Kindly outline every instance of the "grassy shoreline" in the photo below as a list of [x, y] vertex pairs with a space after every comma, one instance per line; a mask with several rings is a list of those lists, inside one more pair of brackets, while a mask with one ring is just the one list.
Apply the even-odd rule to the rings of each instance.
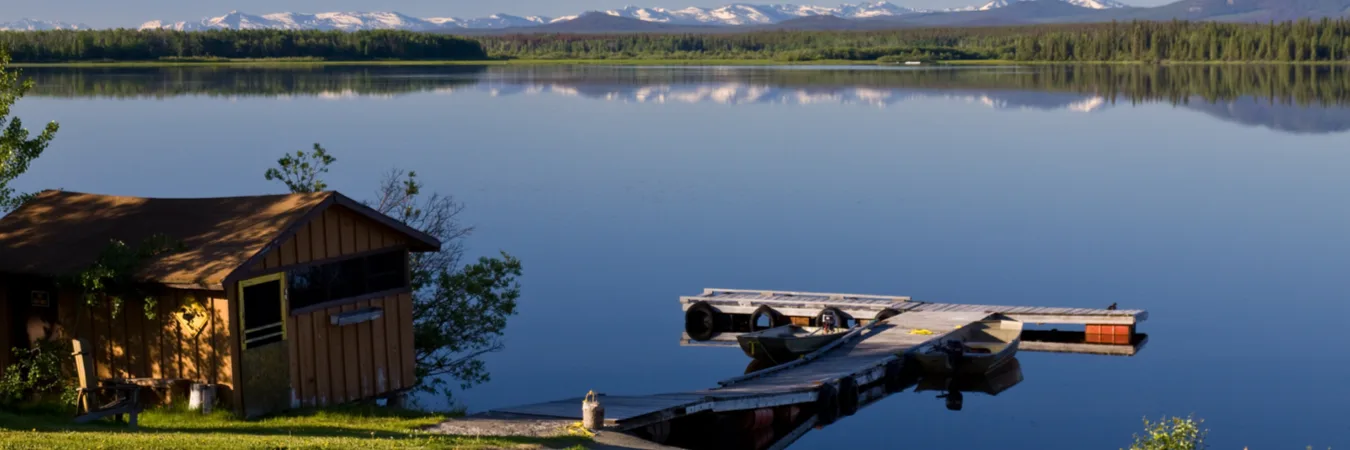
[[299, 411], [272, 418], [246, 421], [234, 419], [225, 412], [203, 415], [172, 408], [150, 410], [140, 415], [140, 429], [134, 430], [106, 421], [82, 425], [74, 424], [70, 413], [58, 411], [0, 411], [0, 449], [75, 449], [98, 448], [159, 449], [198, 448], [234, 449], [239, 448], [444, 448], [466, 449], [517, 448], [584, 448], [592, 439], [579, 436], [548, 438], [465, 436], [429, 433], [421, 429], [440, 423], [450, 416], [440, 414], [405, 411], [392, 411], [352, 406], [320, 411]]

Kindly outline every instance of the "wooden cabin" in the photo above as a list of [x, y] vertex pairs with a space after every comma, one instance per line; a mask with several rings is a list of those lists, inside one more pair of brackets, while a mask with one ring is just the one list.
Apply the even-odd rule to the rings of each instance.
[[[441, 242], [336, 192], [225, 198], [184, 199], [134, 198], [48, 190], [0, 220], [0, 349], [0, 371], [14, 358], [9, 348], [28, 346], [41, 339], [83, 339], [94, 347], [93, 359], [99, 379], [184, 381], [217, 385], [220, 400], [247, 418], [301, 406], [319, 406], [386, 397], [414, 386], [413, 312], [408, 264], [410, 252], [438, 251]], [[149, 287], [153, 300], [124, 298], [118, 312], [106, 298], [88, 302], [79, 287], [65, 280], [93, 264], [114, 239], [135, 246], [158, 234], [182, 244], [181, 250], [148, 260], [135, 276]]]

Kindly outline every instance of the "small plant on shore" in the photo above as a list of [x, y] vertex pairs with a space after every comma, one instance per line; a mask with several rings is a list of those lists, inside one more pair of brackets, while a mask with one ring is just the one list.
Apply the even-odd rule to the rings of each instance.
[[1206, 448], [1205, 439], [1207, 431], [1201, 428], [1203, 421], [1190, 417], [1172, 417], [1153, 422], [1146, 418], [1144, 420], [1145, 431], [1143, 435], [1135, 434], [1133, 445], [1128, 450], [1202, 450]]

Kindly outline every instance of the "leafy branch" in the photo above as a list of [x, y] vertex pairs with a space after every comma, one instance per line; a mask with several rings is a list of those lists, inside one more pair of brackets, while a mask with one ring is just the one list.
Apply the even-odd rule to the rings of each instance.
[[136, 278], [137, 273], [143, 269], [149, 261], [164, 255], [182, 251], [186, 248], [182, 242], [162, 234], [155, 234], [133, 247], [120, 240], [113, 240], [101, 252], [97, 259], [86, 268], [70, 276], [71, 280], [81, 289], [84, 302], [90, 306], [96, 305], [105, 297], [111, 300], [113, 305], [112, 313], [114, 317], [119, 314], [125, 300], [130, 298], [143, 299], [146, 318], [152, 319], [156, 318], [157, 300], [147, 284]]

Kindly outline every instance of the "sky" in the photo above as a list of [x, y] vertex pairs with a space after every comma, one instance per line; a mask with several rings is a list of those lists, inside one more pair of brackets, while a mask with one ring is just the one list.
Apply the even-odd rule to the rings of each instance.
[[[832, 6], [845, 0], [677, 0], [373, 0], [118, 0], [4, 0], [0, 13], [0, 23], [25, 18], [81, 23], [96, 27], [135, 26], [149, 20], [195, 20], [236, 10], [257, 14], [287, 11], [302, 12], [351, 11], [395, 11], [417, 17], [479, 17], [497, 13], [554, 16], [574, 14], [585, 11], [619, 8], [630, 4], [647, 7], [681, 8], [691, 6], [721, 6], [734, 2], [815, 4]], [[987, 0], [891, 0], [896, 4], [917, 8], [942, 8], [970, 6]], [[1150, 6], [1165, 3], [1169, 0], [1123, 0], [1127, 3], [1138, 6]]]

